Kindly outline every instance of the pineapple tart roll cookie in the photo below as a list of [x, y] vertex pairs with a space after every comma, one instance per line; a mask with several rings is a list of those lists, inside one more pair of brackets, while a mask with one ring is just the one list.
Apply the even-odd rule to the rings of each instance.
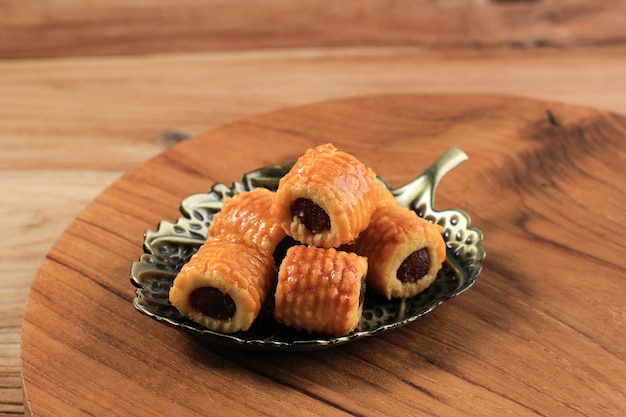
[[256, 189], [238, 194], [225, 200], [221, 210], [215, 214], [208, 232], [209, 236], [216, 236], [237, 235], [256, 245], [269, 254], [273, 254], [277, 246], [287, 235], [271, 214], [270, 210], [273, 200], [273, 192], [264, 188], [256, 188]]
[[332, 336], [344, 336], [357, 328], [362, 314], [365, 291], [365, 277], [367, 273], [367, 259], [356, 254], [329, 249], [317, 248], [312, 246], [298, 245], [290, 248], [279, 269], [278, 278], [275, 294], [274, 316], [276, 321], [299, 330], [306, 330]]
[[352, 248], [357, 254], [368, 258], [368, 267], [367, 286], [388, 298], [407, 298], [415, 296], [433, 283], [446, 257], [446, 245], [441, 233], [441, 226], [428, 222], [409, 209], [395, 204], [380, 204], [374, 213], [369, 226], [359, 237]]
[[397, 201], [391, 191], [383, 181], [377, 178], [374, 185], [376, 189], [378, 198], [377, 205], [386, 203], [397, 204]]
[[290, 171], [280, 180], [272, 208], [272, 213], [288, 235], [305, 244], [326, 248], [335, 247], [354, 241], [360, 232], [366, 228], [377, 201], [378, 195], [374, 185], [375, 173], [366, 167], [352, 155], [339, 151], [330, 143], [308, 150], [296, 162]]
[[272, 257], [268, 254], [240, 238], [232, 236], [227, 238], [221, 237], [209, 237], [206, 241], [183, 267], [176, 277], [169, 293], [170, 303], [183, 315], [208, 329], [224, 333], [248, 330], [258, 315], [264, 302], [274, 285], [277, 271]]

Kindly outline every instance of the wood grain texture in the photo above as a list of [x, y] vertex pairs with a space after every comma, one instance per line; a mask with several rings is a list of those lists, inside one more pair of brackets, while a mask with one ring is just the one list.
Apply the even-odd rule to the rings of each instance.
[[545, 49], [511, 50], [425, 50], [417, 48], [362, 48], [310, 49], [145, 56], [0, 61], [0, 185], [1, 217], [0, 262], [7, 273], [0, 281], [0, 330], [2, 334], [0, 346], [0, 415], [22, 414], [20, 339], [21, 320], [30, 283], [49, 248], [72, 220], [101, 190], [133, 166], [162, 151], [191, 134], [270, 110], [329, 99], [368, 94], [418, 92], [485, 92], [513, 94], [580, 104], [626, 113], [626, 103], [622, 92], [626, 90], [626, 50], [622, 46], [581, 50]]
[[358, 46], [421, 46], [442, 48], [453, 47], [507, 47], [521, 48], [549, 46], [566, 47], [624, 44], [626, 37], [623, 21], [626, 5], [623, 0], [551, 0], [531, 1], [441, 0], [433, 1], [393, 0], [371, 0], [339, 4], [332, 0], [304, 0], [296, 2], [261, 2], [210, 0], [188, 0], [172, 2], [135, 1], [131, 3], [118, 0], [88, 2], [73, 0], [40, 1], [22, 5], [20, 0], [5, 0], [0, 5], [0, 57], [14, 58], [109, 55], [150, 53], [193, 52], [275, 48]]
[[78, 213], [105, 187], [126, 170], [191, 135], [259, 113], [329, 99], [373, 94], [454, 92], [510, 94], [594, 107], [626, 114], [626, 54], [623, 0], [584, 1], [580, 0], [457, 0], [336, 2], [307, 0], [293, 4], [271, 1], [256, 4], [210, 0], [162, 1], [4, 0], [0, 2], [0, 235], [0, 263], [3, 273], [0, 283], [0, 415], [22, 415], [24, 410], [21, 390], [20, 331], [24, 305], [31, 281], [51, 245]]
[[[331, 101], [270, 113], [233, 123], [181, 143], [130, 171], [89, 204], [50, 250], [33, 284], [26, 308], [22, 347], [25, 396], [32, 415], [149, 415], [202, 415], [206, 413], [237, 415], [288, 414], [296, 409], [303, 415], [595, 415], [617, 415], [626, 408], [624, 374], [626, 308], [620, 295], [626, 290], [622, 209], [625, 203], [623, 165], [626, 158], [626, 118], [612, 113], [557, 103], [499, 96], [463, 95], [386, 95]], [[213, 182], [230, 182], [258, 166], [291, 161], [308, 147], [329, 140], [363, 160], [396, 186], [414, 177], [446, 148], [456, 145], [467, 152], [471, 160], [448, 175], [437, 190], [436, 207], [460, 207], [472, 215], [473, 225], [484, 230], [488, 255], [475, 287], [412, 324], [386, 335], [325, 351], [283, 354], [228, 351], [206, 345], [135, 312], [130, 304], [135, 290], [128, 280], [129, 265], [141, 254], [142, 233], [162, 219], [175, 220], [179, 200], [190, 193], [207, 190]]]
[[[626, 89], [626, 47], [588, 50], [584, 52], [557, 50], [505, 51], [471, 51], [463, 50], [431, 51], [414, 48], [349, 48], [329, 50], [320, 49], [190, 55], [163, 55], [159, 56], [0, 62], [0, 88], [4, 94], [0, 109], [0, 132], [4, 147], [0, 157], [1, 164], [19, 169], [44, 168], [79, 169], [93, 167], [92, 153], [103, 156], [97, 166], [111, 170], [124, 170], [176, 141], [175, 132], [197, 134], [209, 128], [234, 121], [242, 117], [290, 106], [356, 95], [416, 92], [484, 92], [520, 95], [597, 107], [626, 113], [622, 92]], [[21, 158], [24, 148], [31, 148], [27, 158]], [[144, 149], [136, 150], [131, 143], [139, 143]], [[77, 140], [84, 144], [72, 146]]]

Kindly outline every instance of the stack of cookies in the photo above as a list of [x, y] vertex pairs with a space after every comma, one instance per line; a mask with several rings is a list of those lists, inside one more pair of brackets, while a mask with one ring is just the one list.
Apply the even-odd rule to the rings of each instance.
[[[179, 272], [170, 291], [170, 301], [183, 315], [212, 330], [227, 333], [248, 330], [258, 315], [265, 301], [273, 290], [275, 302], [273, 315], [277, 322], [296, 329], [332, 336], [342, 336], [354, 331], [360, 322], [366, 288], [376, 291], [389, 299], [413, 297], [432, 283], [445, 258], [445, 246], [440, 226], [429, 223], [407, 208], [398, 205], [388, 188], [376, 178], [375, 173], [350, 154], [338, 150], [330, 143], [306, 151], [280, 181], [276, 193], [261, 188], [235, 195], [225, 201], [222, 210], [214, 216], [207, 241]], [[279, 244], [287, 239], [295, 243], [286, 252], [284, 258], [276, 260]]]

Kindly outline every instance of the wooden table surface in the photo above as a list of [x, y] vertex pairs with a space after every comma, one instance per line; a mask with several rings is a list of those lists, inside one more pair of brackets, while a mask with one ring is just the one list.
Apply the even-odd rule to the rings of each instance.
[[[408, 1], [360, 2], [347, 5], [331, 1], [269, 2], [257, 6], [242, 2], [190, 1], [82, 2], [67, 0], [32, 2], [5, 0], [0, 5], [0, 187], [3, 273], [0, 282], [0, 415], [25, 414], [20, 361], [21, 328], [29, 289], [45, 256], [71, 222], [92, 200], [127, 171], [190, 136], [260, 113], [333, 99], [432, 93], [486, 93], [568, 103], [574, 109], [594, 107], [608, 120], [624, 120], [615, 114], [626, 114], [626, 1]], [[468, 398], [469, 414], [495, 413], [494, 404], [516, 403], [514, 414], [543, 415], [622, 415], [626, 401], [624, 358], [626, 306], [619, 296], [624, 293], [624, 261], [622, 257], [600, 271], [611, 275], [612, 287], [596, 289], [589, 282], [594, 276], [580, 276], [580, 291], [588, 291], [589, 300], [579, 300], [570, 309], [563, 298], [534, 312], [553, 330], [583, 329], [584, 346], [550, 350], [528, 336], [533, 328], [508, 328], [525, 347], [527, 356], [554, 358], [561, 373], [553, 375], [564, 388], [553, 392], [554, 384], [533, 387], [540, 399], [522, 398], [525, 393], [495, 389], [493, 395]], [[624, 160], [624, 124], [612, 121], [613, 130], [604, 133], [614, 139], [610, 153], [586, 146], [577, 151], [606, 158], [567, 167], [577, 173], [613, 172], [610, 187], [587, 187], [594, 182], [546, 184], [550, 187], [562, 186], [578, 213], [601, 225], [587, 230], [610, 239], [605, 248], [593, 237], [593, 255], [581, 252], [577, 256], [602, 260], [623, 250], [623, 182], [619, 177]], [[447, 316], [461, 320], [489, 291], [471, 289], [454, 308], [427, 321], [432, 330]], [[501, 382], [547, 381], [527, 377], [538, 367], [497, 362]], [[516, 219], [522, 231], [538, 233], [555, 219], [540, 211], [537, 224], [525, 216]], [[487, 285], [505, 272], [500, 260], [489, 253], [482, 276]], [[545, 312], [558, 308], [557, 318], [589, 311], [589, 321], [578, 327], [571, 322], [551, 322]], [[567, 392], [568, 385], [579, 387], [583, 377], [598, 383], [597, 389]], [[429, 397], [434, 406], [421, 411], [442, 414], [442, 397]], [[444, 371], [439, 382], [450, 389], [464, 392]], [[531, 200], [520, 199], [528, 205], [542, 197], [524, 189]], [[485, 154], [477, 153], [473, 163], [488, 164]], [[553, 239], [568, 248], [568, 234]], [[489, 331], [496, 323], [485, 321], [480, 331]], [[475, 213], [476, 221], [489, 219], [488, 214]], [[245, 357], [243, 362], [253, 368], [259, 363]], [[588, 358], [577, 352], [594, 352], [600, 356]], [[603, 369], [603, 360], [616, 366], [611, 370]], [[431, 365], [441, 364], [441, 358], [430, 357]], [[558, 404], [553, 409], [540, 398]], [[338, 350], [345, 361], [350, 352]], [[564, 267], [564, 275], [578, 272]], [[612, 224], [617, 233], [607, 237]], [[569, 155], [567, 147], [558, 150]]]

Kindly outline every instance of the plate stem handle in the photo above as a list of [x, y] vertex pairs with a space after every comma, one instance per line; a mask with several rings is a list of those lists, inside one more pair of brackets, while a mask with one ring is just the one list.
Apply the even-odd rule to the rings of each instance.
[[430, 208], [434, 208], [434, 198], [435, 190], [439, 182], [445, 175], [468, 159], [468, 155], [459, 148], [453, 147], [448, 149], [441, 155], [421, 174], [413, 180], [403, 186], [391, 190], [399, 204], [408, 207], [427, 193], [428, 197], [427, 201], [430, 203]]

